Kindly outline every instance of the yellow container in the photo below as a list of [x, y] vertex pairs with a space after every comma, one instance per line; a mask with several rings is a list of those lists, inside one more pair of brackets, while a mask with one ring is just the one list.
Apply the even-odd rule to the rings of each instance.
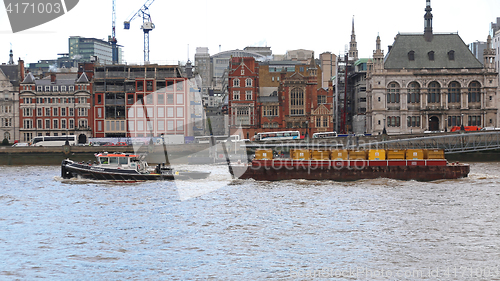
[[366, 160], [368, 155], [367, 152], [368, 151], [362, 150], [360, 151], [350, 150], [348, 152], [349, 159], [354, 160], [358, 159], [359, 160]]
[[320, 150], [312, 150], [312, 160], [329, 160], [330, 158], [330, 151]]
[[292, 149], [294, 150], [290, 150], [291, 158], [295, 160], [309, 160], [311, 157], [311, 151], [308, 149]]
[[371, 160], [386, 160], [386, 151], [383, 149], [370, 149], [368, 159]]
[[424, 153], [423, 149], [407, 149], [406, 152], [406, 159], [409, 160], [423, 160], [424, 158]]
[[330, 159], [333, 160], [348, 160], [348, 151], [344, 149], [343, 150], [337, 149], [330, 151]]
[[390, 149], [386, 151], [386, 156], [387, 160], [404, 160], [405, 158], [406, 151], [404, 150], [400, 150]]
[[255, 159], [258, 160], [269, 160], [273, 159], [273, 153], [272, 149], [257, 149], [255, 152]]
[[430, 149], [425, 149], [424, 152], [424, 158], [427, 159], [445, 159], [444, 152], [444, 150]]

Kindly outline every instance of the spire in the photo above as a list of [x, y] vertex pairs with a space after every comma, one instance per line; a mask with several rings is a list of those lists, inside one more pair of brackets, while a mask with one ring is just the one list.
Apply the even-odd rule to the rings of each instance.
[[15, 64], [14, 63], [13, 56], [12, 45], [11, 43], [10, 56], [9, 54], [10, 58], [8, 64], [11, 65]]
[[312, 77], [316, 77], [317, 75], [317, 68], [314, 56], [314, 52], [312, 52], [310, 64], [308, 70], [310, 76]]
[[352, 22], [352, 31], [350, 44], [349, 53], [349, 58], [352, 58], [356, 61], [358, 58], [358, 54], [356, 38], [354, 26], [354, 17], [353, 15]]
[[426, 10], [425, 8], [426, 13], [424, 16], [424, 37], [427, 42], [431, 42], [433, 38], [432, 22], [433, 16], [431, 12], [432, 10], [430, 2], [430, 0], [426, 0]]

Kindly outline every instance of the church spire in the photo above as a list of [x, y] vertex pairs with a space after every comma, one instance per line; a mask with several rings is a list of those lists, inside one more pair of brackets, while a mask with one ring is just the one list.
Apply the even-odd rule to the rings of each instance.
[[426, 0], [426, 10], [425, 8], [426, 13], [424, 16], [424, 37], [427, 42], [431, 42], [433, 38], [432, 22], [433, 16], [431, 12], [432, 10], [430, 2], [430, 0]]
[[11, 43], [10, 56], [9, 54], [10, 58], [8, 64], [11, 65], [15, 64], [14, 63], [13, 56], [12, 45]]
[[353, 15], [352, 22], [352, 31], [350, 44], [349, 53], [349, 58], [353, 58], [353, 59], [355, 62], [358, 58], [358, 54], [356, 38], [354, 26], [354, 17]]

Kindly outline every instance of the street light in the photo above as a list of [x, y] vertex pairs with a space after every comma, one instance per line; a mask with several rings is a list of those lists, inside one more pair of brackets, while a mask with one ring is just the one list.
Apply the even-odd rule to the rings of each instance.
[[386, 119], [384, 116], [383, 121], [384, 125], [383, 123], [384, 126], [383, 129], [382, 134], [387, 135], [386, 126]]
[[464, 114], [462, 112], [461, 117], [461, 125], [460, 129], [461, 131], [465, 131], [465, 129], [463, 123]]
[[448, 118], [445, 118], [445, 125], [444, 123], [445, 127], [444, 131], [447, 132], [447, 126]]

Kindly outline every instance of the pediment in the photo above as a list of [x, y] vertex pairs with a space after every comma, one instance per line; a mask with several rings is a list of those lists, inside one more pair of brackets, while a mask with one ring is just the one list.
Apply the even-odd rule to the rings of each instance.
[[320, 104], [317, 108], [313, 110], [312, 114], [315, 115], [331, 115], [332, 113], [332, 111], [327, 108], [324, 104]]

